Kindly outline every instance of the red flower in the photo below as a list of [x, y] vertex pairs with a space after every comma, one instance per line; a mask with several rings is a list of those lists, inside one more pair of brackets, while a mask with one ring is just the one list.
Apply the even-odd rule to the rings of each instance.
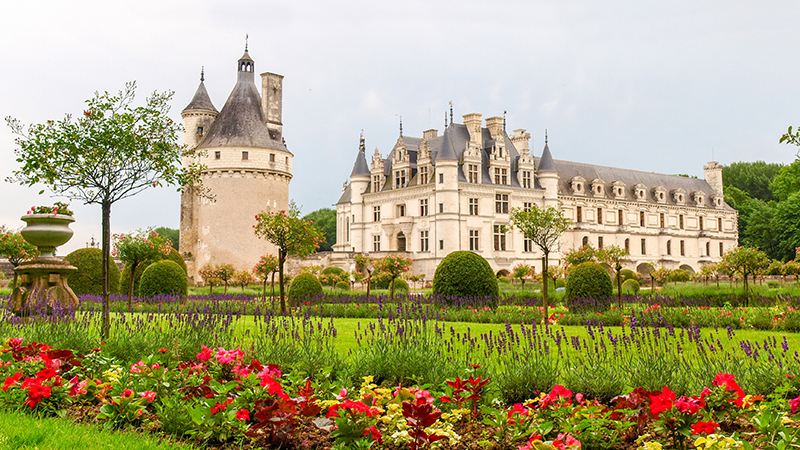
[[145, 391], [140, 394], [140, 396], [149, 402], [153, 402], [155, 398], [156, 394], [155, 392], [151, 391]]
[[[800, 408], [800, 396], [799, 396], [791, 400], [790, 401], [790, 405], [792, 414], [795, 414]], [[7, 382], [8, 384], [8, 379]]]
[[249, 421], [250, 419], [250, 414], [248, 410], [242, 409], [237, 412], [235, 418], [241, 421]]
[[129, 398], [133, 396], [134, 395], [134, 391], [130, 389], [124, 389], [121, 395], [124, 398]]
[[213, 355], [213, 351], [209, 348], [203, 345], [201, 345], [201, 352], [197, 354], [197, 359], [203, 362], [208, 361]]
[[374, 425], [372, 427], [367, 429], [364, 431], [364, 435], [367, 436], [374, 441], [381, 443], [382, 435], [377, 429]]
[[671, 409], [673, 405], [673, 401], [675, 400], [675, 393], [666, 386], [663, 387], [662, 393], [651, 397], [651, 412], [653, 415], [657, 415], [661, 412]]
[[23, 374], [18, 372], [14, 375], [10, 377], [6, 378], [6, 379], [2, 388], [3, 391], [7, 391], [11, 386], [16, 385]]
[[694, 435], [702, 434], [706, 434], [713, 433], [720, 424], [712, 421], [714, 420], [709, 420], [706, 422], [700, 422], [700, 421], [695, 424], [691, 426]]

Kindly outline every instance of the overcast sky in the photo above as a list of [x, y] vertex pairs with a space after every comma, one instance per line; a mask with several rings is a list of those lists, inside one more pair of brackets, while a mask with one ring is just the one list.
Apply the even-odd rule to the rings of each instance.
[[[702, 166], [713, 158], [721, 163], [760, 160], [785, 163], [793, 162], [797, 149], [777, 142], [789, 125], [800, 126], [800, 59], [795, 55], [800, 37], [800, 2], [794, 1], [537, 1], [282, 1], [120, 1], [5, 1], [0, 16], [0, 114], [33, 124], [79, 112], [96, 90], [117, 92], [127, 81], [137, 80], [141, 102], [152, 91], [175, 90], [171, 113], [176, 121], [198, 87], [200, 67], [204, 65], [206, 85], [214, 105], [221, 110], [236, 81], [236, 62], [243, 52], [246, 33], [257, 73], [269, 71], [284, 75], [283, 120], [286, 143], [295, 156], [290, 195], [305, 213], [334, 205], [352, 168], [362, 128], [370, 154], [377, 146], [385, 157], [397, 139], [400, 115], [405, 135], [420, 137], [427, 128], [443, 129], [445, 111], [452, 100], [457, 124], [464, 114], [476, 112], [486, 117], [507, 115], [508, 131], [523, 128], [531, 132], [534, 153], [540, 155], [546, 128], [554, 158], [666, 173], [703, 176]], [[113, 233], [158, 226], [179, 227], [179, 195], [171, 188], [154, 189], [113, 205], [111, 222]], [[18, 219], [33, 205], [53, 204], [48, 194], [2, 181], [0, 185], [0, 223], [15, 228], [25, 225]], [[58, 251], [62, 255], [100, 237], [100, 207], [73, 202], [75, 238]], [[0, 177], [4, 180], [16, 167], [14, 137], [4, 123], [0, 127]]]

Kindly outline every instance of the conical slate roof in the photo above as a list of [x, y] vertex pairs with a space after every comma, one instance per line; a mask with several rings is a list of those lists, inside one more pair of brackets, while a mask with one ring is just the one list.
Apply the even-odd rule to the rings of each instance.
[[352, 171], [350, 175], [351, 178], [355, 176], [370, 176], [370, 170], [366, 160], [364, 139], [362, 134], [359, 150], [357, 157]]
[[539, 162], [538, 171], [536, 172], [557, 172], [553, 160], [548, 144], [546, 142], [543, 152], [542, 156]]
[[455, 147], [453, 141], [454, 136], [452, 135], [455, 131], [455, 127], [452, 123], [448, 128], [446, 128], [443, 134], [443, 138], [441, 148], [436, 158], [437, 161], [444, 160], [457, 160], [456, 152]]
[[239, 67], [237, 83], [204, 140], [200, 144], [197, 148], [224, 147], [250, 147], [287, 150], [283, 143], [270, 138], [261, 104], [261, 99], [254, 81], [254, 64], [246, 51], [239, 61]]
[[201, 75], [201, 81], [190, 103], [183, 111], [196, 110], [208, 110], [212, 111], [217, 112], [217, 110], [212, 103], [205, 87], [204, 82]]

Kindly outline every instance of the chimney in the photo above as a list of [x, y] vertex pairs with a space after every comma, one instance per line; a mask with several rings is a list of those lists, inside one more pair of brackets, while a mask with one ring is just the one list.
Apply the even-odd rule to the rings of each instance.
[[493, 139], [498, 140], [502, 140], [503, 136], [503, 117], [492, 117], [486, 119], [486, 126], [490, 133]]
[[463, 123], [467, 128], [469, 132], [470, 138], [470, 142], [476, 144], [479, 148], [483, 148], [481, 123], [482, 125], [482, 115], [477, 113], [471, 113], [463, 116]]
[[516, 129], [510, 138], [513, 144], [520, 154], [530, 154], [530, 150], [529, 143], [531, 135], [528, 132], [527, 134], [525, 129]]
[[268, 72], [262, 74], [262, 107], [271, 139], [280, 142], [282, 138], [282, 83], [284, 76]]
[[428, 129], [430, 130], [425, 130], [423, 133], [423, 138], [426, 140], [430, 140], [437, 137], [438, 135], [438, 130], [436, 129]]

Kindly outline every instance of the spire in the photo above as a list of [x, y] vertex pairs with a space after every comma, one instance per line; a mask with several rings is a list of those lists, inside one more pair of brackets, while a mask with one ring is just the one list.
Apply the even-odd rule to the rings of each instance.
[[363, 129], [362, 129], [360, 137], [360, 140], [359, 151], [365, 152], [365, 141], [363, 131]]
[[507, 112], [508, 111], [504, 110], [503, 117], [503, 131], [505, 134], [506, 130], [506, 116]]
[[246, 33], [246, 38], [245, 49], [245, 53], [249, 52], [248, 51], [248, 46], [249, 34]]
[[444, 114], [444, 128], [446, 129], [448, 124], [447, 121], [447, 111], [445, 111]]
[[365, 141], [363, 133], [363, 129], [360, 138], [359, 150], [350, 177], [363, 176], [370, 177], [370, 171], [369, 166], [366, 159], [365, 152]]
[[201, 74], [200, 81], [203, 82], [204, 82], [204, 66], [201, 66]]
[[548, 142], [547, 133], [545, 133], [545, 146], [540, 160], [538, 169], [536, 173], [549, 172], [557, 172], [553, 160], [549, 147]]
[[399, 123], [399, 130], [400, 136], [402, 139], [403, 133], [402, 116], [400, 116]]
[[201, 67], [201, 72], [200, 83], [189, 105], [183, 111], [198, 110], [208, 110], [216, 113], [217, 111], [210, 99], [204, 84], [204, 68]]
[[450, 125], [454, 124], [453, 123], [453, 105], [452, 101], [449, 102], [450, 108]]

